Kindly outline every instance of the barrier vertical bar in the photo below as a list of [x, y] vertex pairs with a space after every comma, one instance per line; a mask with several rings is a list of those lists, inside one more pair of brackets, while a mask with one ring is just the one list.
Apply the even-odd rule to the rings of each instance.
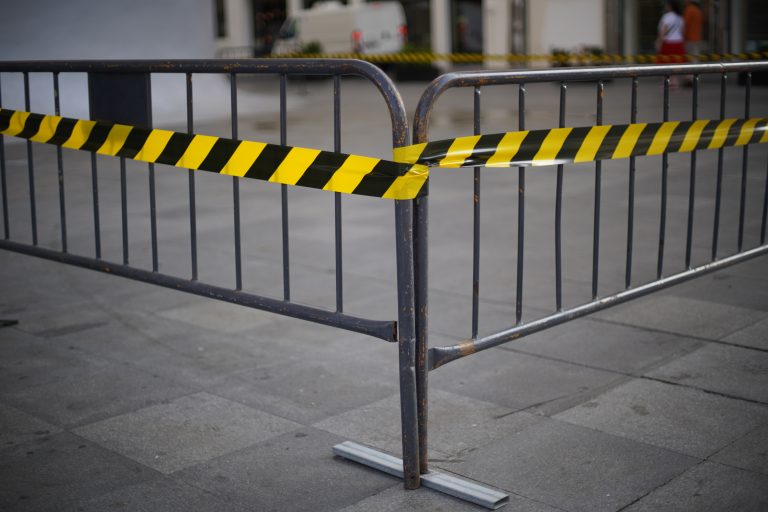
[[[64, 178], [63, 160], [62, 147], [56, 146], [57, 158], [58, 180], [60, 215], [60, 225], [62, 252], [67, 253], [67, 234], [66, 211], [65, 197]], [[56, 116], [61, 116], [60, 107], [59, 73], [57, 70], [53, 75], [54, 112]]]
[[[283, 273], [284, 300], [289, 301], [291, 296], [290, 289], [290, 266], [288, 211], [288, 196], [287, 185], [281, 185], [281, 207], [282, 241]], [[287, 145], [287, 110], [286, 87], [287, 78], [286, 75], [280, 75], [280, 145]]]
[[[343, 256], [342, 252], [343, 248], [342, 239], [342, 206], [341, 193], [334, 193], [334, 219], [335, 231], [336, 295], [336, 312], [343, 312]], [[333, 75], [334, 119], [334, 151], [341, 152], [341, 121], [340, 112], [341, 78], [339, 74]]]
[[[562, 206], [563, 184], [563, 177], [564, 165], [560, 163], [557, 167], [556, 188], [555, 221], [555, 266], [556, 308], [558, 311], [562, 310]], [[564, 81], [560, 85], [559, 126], [562, 129], [565, 125], [566, 95], [567, 86]]]
[[[629, 180], [628, 203], [627, 238], [626, 260], [625, 283], [625, 288], [631, 287], [634, 225], [635, 184], [636, 174], [636, 166], [635, 157], [631, 156], [629, 162]], [[630, 123], [637, 123], [637, 101], [638, 79], [633, 76], [631, 90], [631, 102]]]
[[[480, 166], [474, 167], [473, 181], [474, 185], [473, 198], [473, 261], [472, 270], [473, 274], [472, 281], [472, 332], [471, 336], [473, 339], [477, 337], [479, 325], [479, 285], [480, 263], [479, 259], [480, 247], [480, 219], [481, 181]], [[480, 134], [480, 99], [481, 91], [479, 86], [473, 87], [473, 128], [475, 136]]]
[[[417, 407], [420, 474], [428, 473], [428, 373], [429, 369], [428, 352], [429, 348], [428, 343], [428, 195], [414, 200], [413, 211], [413, 239], [414, 283], [415, 287], [414, 299], [416, 349], [416, 373]], [[416, 140], [418, 134], [414, 134]]]
[[[663, 266], [665, 243], [666, 223], [667, 201], [668, 173], [668, 153], [662, 154], [662, 172], [660, 218], [659, 243], [658, 250], [657, 273], [657, 279], [661, 278], [663, 271]], [[664, 79], [663, 86], [663, 122], [669, 121], [669, 100], [670, 78], [667, 74]]]
[[128, 232], [127, 203], [127, 188], [126, 165], [126, 161], [124, 157], [120, 157], [120, 173], [121, 195], [121, 208], [122, 230], [122, 239], [123, 261], [123, 265], [128, 265], [129, 261]]
[[[91, 153], [91, 173], [92, 195], [92, 200], [94, 223], [94, 247], [96, 259], [101, 259], [101, 247], [100, 228], [99, 205], [98, 180], [96, 152]], [[125, 227], [124, 186], [123, 174], [121, 172], [121, 198], [123, 206], [122, 210], [123, 220], [123, 244], [124, 262], [126, 258], [125, 253], [127, 245], [126, 236], [127, 238], [127, 231]], [[89, 98], [89, 111], [92, 117], [94, 111], [93, 90], [92, 78], [90, 73], [88, 78]], [[121, 170], [124, 164], [124, 158], [120, 156]]]
[[[592, 274], [592, 300], [596, 299], [598, 294], [599, 257], [600, 243], [601, 192], [601, 179], [602, 163], [599, 159], [595, 164], [595, 183], [594, 206], [593, 235], [593, 251]], [[597, 86], [597, 102], [596, 125], [602, 125], [603, 119], [603, 106], [604, 82], [600, 80]]]
[[[33, 245], [38, 245], [37, 228], [36, 201], [33, 154], [31, 141], [27, 139], [26, 143], [27, 149], [29, 189], [31, 216], [31, 223], [32, 239]], [[31, 103], [29, 81], [29, 72], [23, 72], [24, 95], [25, 107], [27, 112], [31, 112]]]
[[[719, 237], [719, 231], [720, 215], [722, 195], [723, 163], [724, 155], [724, 149], [720, 148], [718, 151], [716, 189], [715, 208], [713, 232], [713, 239], [711, 255], [711, 259], [714, 260], [717, 258], [717, 253]], [[725, 102], [726, 94], [727, 74], [723, 73], [721, 76], [720, 101], [720, 118], [725, 119]]]
[[[8, 240], [10, 235], [7, 193], [6, 170], [6, 163], [4, 147], [4, 136], [0, 134], [0, 186], [2, 189], [2, 205], [3, 217], [4, 239]], [[2, 105], [2, 89], [1, 87], [2, 81], [0, 78], [0, 105]]]
[[[516, 323], [520, 324], [522, 317], [523, 283], [524, 243], [524, 237], [525, 191], [525, 167], [521, 165], [518, 169], [518, 228], [516, 292]], [[520, 131], [525, 130], [525, 96], [526, 92], [525, 85], [521, 83], [519, 86], [519, 96], [518, 100], [519, 116], [518, 122]]]
[[404, 488], [415, 489], [420, 486], [421, 465], [419, 458], [419, 429], [417, 397], [415, 319], [414, 302], [413, 225], [412, 201], [397, 200], [395, 204], [398, 295], [398, 320], [399, 368]]
[[[149, 192], [150, 210], [150, 224], [151, 242], [152, 268], [153, 272], [157, 272], [159, 267], [158, 256], [157, 223], [155, 179], [155, 166], [153, 162], [148, 165]], [[149, 120], [149, 127], [153, 126], [152, 117], [151, 86], [148, 79], [147, 84], [147, 97], [148, 99], [147, 112]]]
[[[742, 251], [743, 246], [745, 217], [746, 195], [746, 187], [748, 166], [749, 148], [747, 144], [743, 148], [743, 154], [741, 180], [740, 202], [739, 209], [738, 241], [737, 246], [738, 252]], [[746, 75], [745, 102], [745, 119], [749, 119], [750, 113], [752, 75], [750, 71]]]
[[760, 243], [761, 245], [765, 244], [766, 236], [766, 224], [768, 224], [768, 165], [766, 169], [765, 188], [763, 205], [762, 216], [761, 230]]
[[[686, 246], [685, 265], [686, 269], [691, 269], [693, 227], [695, 208], [696, 167], [696, 151], [691, 151], [690, 170], [689, 193], [687, 230], [686, 239]], [[698, 101], [699, 75], [695, 74], [693, 78], [692, 113], [692, 121], [698, 120]]]
[[[196, 202], [195, 179], [195, 174], [193, 170], [189, 168], [188, 173], [189, 205], [190, 217], [190, 244], [191, 266], [191, 279], [194, 281], [198, 279], [197, 242], [196, 215]], [[189, 134], [193, 133], [193, 82], [192, 73], [186, 73], [186, 95], [187, 117], [187, 130]]]
[[[236, 280], [236, 290], [242, 290], [242, 270], [241, 247], [240, 207], [240, 201], [239, 178], [234, 175], [232, 179], [233, 187], [233, 203], [234, 225], [235, 266]], [[237, 103], [237, 73], [230, 73], [230, 91], [231, 113], [231, 132], [233, 140], [238, 138], [238, 126], [237, 119], [238, 114]]]

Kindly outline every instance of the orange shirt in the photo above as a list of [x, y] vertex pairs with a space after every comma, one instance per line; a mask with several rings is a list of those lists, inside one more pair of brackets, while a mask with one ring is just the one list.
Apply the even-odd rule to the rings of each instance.
[[703, 16], [701, 10], [698, 6], [688, 3], [685, 8], [683, 13], [684, 25], [684, 37], [685, 41], [701, 41], [701, 37]]

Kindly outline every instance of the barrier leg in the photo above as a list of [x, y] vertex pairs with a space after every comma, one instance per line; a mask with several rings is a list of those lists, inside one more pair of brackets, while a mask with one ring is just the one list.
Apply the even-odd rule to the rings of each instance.
[[428, 474], [428, 342], [428, 243], [428, 196], [414, 200], [413, 222], [414, 238], [414, 278], [415, 290], [414, 294], [415, 312], [416, 356], [416, 379], [420, 474]]

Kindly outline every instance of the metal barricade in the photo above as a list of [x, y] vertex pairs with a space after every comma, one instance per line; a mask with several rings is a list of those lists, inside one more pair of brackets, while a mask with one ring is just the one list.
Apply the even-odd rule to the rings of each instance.
[[[238, 177], [232, 177], [232, 224], [234, 244], [234, 287], [217, 286], [201, 281], [198, 272], [198, 246], [197, 223], [202, 215], [196, 208], [197, 189], [195, 172], [188, 170], [190, 276], [183, 278], [161, 272], [157, 223], [158, 211], [154, 163], [148, 168], [149, 226], [151, 234], [151, 271], [130, 264], [129, 249], [125, 158], [120, 156], [120, 211], [122, 242], [122, 261], [114, 262], [103, 258], [101, 221], [105, 212], [117, 210], [100, 199], [99, 172], [95, 152], [90, 155], [90, 200], [92, 204], [93, 253], [89, 255], [73, 253], [70, 241], [64, 185], [69, 175], [61, 147], [56, 147], [60, 232], [54, 236], [56, 226], [46, 226], [44, 244], [39, 236], [35, 152], [32, 141], [26, 141], [26, 165], [28, 177], [27, 206], [31, 238], [27, 241], [14, 224], [17, 209], [10, 208], [5, 143], [0, 135], [0, 180], [3, 226], [0, 248], [98, 271], [265, 311], [318, 323], [399, 343], [400, 377], [403, 435], [403, 466], [400, 470], [407, 488], [417, 488], [419, 481], [416, 423], [412, 247], [412, 201], [395, 200], [396, 265], [398, 317], [396, 321], [360, 317], [344, 313], [342, 239], [342, 197], [337, 191], [334, 198], [335, 251], [335, 311], [292, 302], [287, 185], [280, 185], [283, 300], [244, 291], [241, 237], [241, 196]], [[202, 74], [219, 74], [229, 78], [231, 138], [238, 139], [238, 78], [249, 75], [272, 75], [279, 79], [279, 145], [287, 144], [287, 85], [290, 77], [329, 76], [333, 81], [333, 145], [336, 152], [341, 151], [341, 77], [348, 76], [362, 78], [377, 88], [389, 112], [393, 147], [406, 145], [408, 136], [406, 113], [399, 93], [386, 75], [370, 63], [348, 60], [269, 59], [249, 60], [15, 62], [0, 63], [0, 72], [4, 77], [15, 76], [22, 80], [24, 111], [32, 111], [30, 88], [30, 77], [50, 81], [46, 101], [51, 101], [56, 115], [60, 115], [60, 77], [70, 75], [88, 75], [89, 111], [92, 119], [152, 126], [152, 106], [149, 85], [151, 76], [175, 74], [186, 81], [186, 129], [193, 134], [193, 78]], [[88, 192], [78, 190], [77, 197], [88, 197]]]
[[[591, 232], [586, 228], [585, 239], [591, 237], [591, 263], [591, 280], [585, 301], [567, 307], [564, 298], [564, 262], [568, 263], [569, 249], [563, 245], [563, 197], [564, 165], [550, 164], [547, 197], [555, 199], [545, 213], [554, 219], [552, 246], [554, 283], [550, 297], [554, 297], [554, 312], [534, 312], [534, 318], [525, 318], [523, 292], [526, 275], [526, 226], [526, 177], [547, 171], [517, 167], [517, 183], [505, 182], [509, 188], [488, 190], [508, 203], [516, 198], [517, 222], [508, 223], [513, 242], [504, 248], [517, 247], [509, 257], [515, 277], [513, 302], [508, 326], [481, 336], [480, 315], [481, 244], [480, 240], [481, 178], [491, 177], [478, 167], [474, 169], [474, 189], [464, 188], [466, 213], [472, 211], [471, 288], [467, 286], [466, 295], [471, 295], [471, 326], [465, 339], [451, 345], [428, 347], [427, 254], [428, 203], [428, 197], [417, 199], [414, 213], [416, 305], [418, 417], [421, 472], [428, 473], [427, 428], [427, 373], [450, 362], [691, 279], [698, 276], [768, 253], [766, 241], [766, 210], [768, 203], [768, 181], [764, 161], [750, 163], [749, 146], [724, 151], [740, 152], [741, 162], [735, 251], [724, 257], [721, 239], [721, 205], [723, 201], [723, 148], [717, 151], [714, 222], [709, 229], [712, 239], [705, 261], [695, 261], [694, 230], [696, 206], [697, 151], [690, 153], [690, 164], [687, 176], [687, 208], [682, 269], [669, 273], [671, 251], [669, 194], [670, 158], [666, 153], [661, 157], [661, 177], [655, 249], [651, 254], [655, 269], [649, 281], [637, 285], [638, 248], [636, 230], [636, 169], [642, 157], [629, 159], [626, 192], [627, 216], [621, 221], [626, 239], [622, 285], [608, 291], [601, 281], [601, 243], [607, 243], [601, 229], [607, 221], [601, 214], [602, 170], [603, 162], [595, 158]], [[594, 121], [582, 125], [604, 125], [604, 103], [609, 96], [607, 84], [613, 89], [629, 88], [628, 111], [619, 123], [637, 123], [639, 82], [654, 95], [663, 95], [661, 112], [641, 112], [644, 121], [677, 120], [701, 119], [701, 80], [706, 77], [714, 82], [709, 90], [719, 87], [719, 109], [710, 118], [725, 118], [727, 91], [738, 88], [733, 79], [739, 73], [744, 80], [744, 100], [738, 117], [765, 116], [764, 104], [752, 104], [751, 73], [768, 69], [768, 62], [703, 65], [667, 65], [640, 67], [606, 67], [554, 70], [488, 71], [450, 73], [437, 78], [422, 95], [415, 114], [413, 130], [413, 144], [428, 142], [431, 117], [438, 98], [449, 89], [470, 88], [473, 97], [464, 101], [474, 134], [495, 132], [481, 126], [481, 94], [486, 88], [513, 85], [517, 86], [518, 127], [506, 126], [503, 131], [531, 128], [526, 118], [527, 87], [537, 83], [556, 84], [543, 92], [541, 104], [552, 105], [560, 127], [575, 125], [565, 123], [569, 87], [578, 85], [584, 97], [594, 97]], [[759, 190], [761, 216], [758, 234], [751, 233], [758, 245], [747, 244], [745, 210], [748, 170], [765, 182], [765, 191]], [[690, 107], [677, 105], [676, 118], [670, 118], [670, 89], [675, 87], [676, 78], [692, 76]], [[432, 203], [442, 197], [437, 174], [457, 171], [435, 170], [430, 181]], [[455, 199], [449, 209], [444, 202], [439, 214], [446, 217], [458, 209]], [[502, 112], [514, 112], [509, 106], [515, 96], [507, 91], [500, 99], [508, 103]], [[430, 318], [436, 317], [435, 302], [431, 300]], [[552, 128], [540, 119], [535, 128]], [[459, 217], [455, 216], [443, 226], [442, 232]], [[625, 242], [614, 237], [609, 241], [613, 245]], [[492, 215], [503, 215], [511, 212], [494, 210]], [[495, 116], [508, 123], [512, 116]], [[493, 172], [512, 174], [511, 169]], [[455, 132], [456, 126], [451, 122], [450, 131]], [[535, 223], [542, 225], [540, 214]], [[458, 187], [451, 189], [459, 197]], [[458, 280], [454, 272], [449, 280]], [[437, 140], [450, 135], [441, 133]], [[451, 120], [459, 116], [452, 111]]]

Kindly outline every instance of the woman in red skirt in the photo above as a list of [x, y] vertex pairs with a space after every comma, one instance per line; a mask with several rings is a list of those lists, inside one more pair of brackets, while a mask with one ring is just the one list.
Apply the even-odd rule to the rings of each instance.
[[[656, 41], [656, 48], [658, 53], [657, 62], [662, 63], [676, 63], [685, 62], [684, 29], [684, 21], [681, 15], [682, 11], [678, 0], [667, 0], [664, 9], [664, 13], [659, 22], [658, 29], [658, 37]], [[672, 85], [678, 85], [673, 76], [670, 81]]]

